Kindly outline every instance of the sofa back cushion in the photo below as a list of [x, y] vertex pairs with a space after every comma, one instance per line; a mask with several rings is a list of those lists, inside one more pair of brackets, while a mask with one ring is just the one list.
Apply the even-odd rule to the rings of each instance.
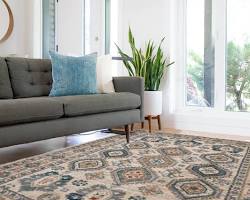
[[5, 63], [5, 59], [0, 57], [0, 99], [11, 99], [13, 98], [13, 94], [10, 81], [9, 74], [6, 62]]
[[6, 62], [8, 66], [10, 76], [10, 80], [11, 82], [14, 95], [14, 98], [24, 98], [31, 97], [48, 96], [50, 92], [52, 83], [52, 69], [51, 62], [50, 60], [38, 59], [16, 58], [6, 58]]

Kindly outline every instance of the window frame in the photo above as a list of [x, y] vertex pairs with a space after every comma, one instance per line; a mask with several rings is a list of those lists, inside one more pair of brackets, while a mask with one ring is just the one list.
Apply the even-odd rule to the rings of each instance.
[[54, 0], [42, 0], [41, 4], [42, 10], [41, 15], [42, 13], [41, 19], [42, 17], [41, 27], [42, 25], [42, 36], [41, 41], [42, 45], [42, 58], [46, 58], [47, 60], [50, 56], [49, 55], [49, 51], [52, 50], [57, 50], [56, 48], [57, 44], [56, 39], [56, 19], [55, 15], [57, 7], [56, 6], [56, 1]]
[[215, 55], [215, 70], [214, 103], [214, 107], [199, 107], [186, 105], [186, 96], [187, 60], [187, 3], [188, 0], [180, 0], [175, 2], [173, 0], [172, 3], [175, 4], [176, 11], [175, 16], [177, 20], [174, 29], [178, 33], [175, 40], [175, 45], [184, 48], [177, 48], [175, 52], [176, 54], [176, 62], [177, 68], [175, 71], [175, 76], [176, 80], [173, 84], [177, 85], [174, 87], [177, 89], [175, 101], [176, 102], [170, 105], [176, 107], [172, 111], [172, 113], [189, 115], [190, 116], [195, 116], [200, 113], [204, 114], [208, 116], [213, 116], [215, 115], [222, 118], [228, 118], [237, 120], [238, 118], [247, 119], [249, 120], [250, 113], [242, 112], [231, 112], [226, 110], [226, 93], [227, 53], [226, 48], [227, 50], [227, 0], [221, 0], [219, 1], [213, 0], [213, 17], [215, 24], [214, 23], [215, 33], [214, 41]]

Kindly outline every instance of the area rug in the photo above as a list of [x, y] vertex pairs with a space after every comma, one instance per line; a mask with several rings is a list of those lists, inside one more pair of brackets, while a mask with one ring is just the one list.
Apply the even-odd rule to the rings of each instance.
[[23, 200], [37, 199], [40, 200], [58, 200], [62, 199], [73, 200], [175, 200], [187, 199], [191, 200], [204, 199], [250, 200], [250, 178], [249, 174], [250, 164], [250, 143], [175, 134], [159, 133], [148, 134], [138, 132], [132, 136], [130, 145], [126, 143], [124, 136], [115, 136], [86, 144], [80, 145], [21, 160], [16, 162], [0, 166], [0, 200], [6, 200], [10, 199]]

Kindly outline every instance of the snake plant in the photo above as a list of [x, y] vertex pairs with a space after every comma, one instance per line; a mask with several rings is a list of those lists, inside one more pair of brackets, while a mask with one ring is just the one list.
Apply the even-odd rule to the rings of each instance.
[[130, 76], [135, 76], [144, 77], [145, 81], [145, 91], [159, 91], [161, 81], [163, 76], [166, 69], [175, 62], [168, 62], [168, 60], [164, 55], [162, 48], [162, 44], [166, 38], [163, 38], [157, 47], [154, 42], [150, 40], [150, 41], [146, 42], [145, 52], [140, 48], [136, 47], [135, 39], [132, 33], [131, 28], [129, 28], [128, 36], [129, 44], [131, 49], [132, 55], [130, 56], [126, 53], [122, 51], [120, 47], [116, 45], [119, 53], [128, 72]]

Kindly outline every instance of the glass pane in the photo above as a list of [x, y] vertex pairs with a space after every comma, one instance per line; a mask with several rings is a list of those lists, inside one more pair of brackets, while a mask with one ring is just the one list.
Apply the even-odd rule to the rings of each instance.
[[90, 54], [88, 53], [97, 52], [99, 56], [105, 54], [105, 25], [105, 0], [85, 0], [85, 54]]
[[187, 73], [186, 96], [186, 105], [208, 107], [213, 106], [214, 102], [214, 56], [212, 18], [212, 0], [187, 0]]
[[110, 34], [111, 28], [111, 0], [105, 0], [105, 54], [110, 54], [110, 40], [111, 38], [110, 39], [111, 34], [110, 36], [111, 32]]
[[231, 111], [250, 111], [250, 27], [249, 23], [250, 15], [250, 0], [228, 0], [227, 23], [227, 81], [226, 110]]
[[52, 51], [55, 50], [55, 0], [44, 0], [42, 1], [43, 9], [43, 58], [49, 58], [49, 51], [52, 50]]

